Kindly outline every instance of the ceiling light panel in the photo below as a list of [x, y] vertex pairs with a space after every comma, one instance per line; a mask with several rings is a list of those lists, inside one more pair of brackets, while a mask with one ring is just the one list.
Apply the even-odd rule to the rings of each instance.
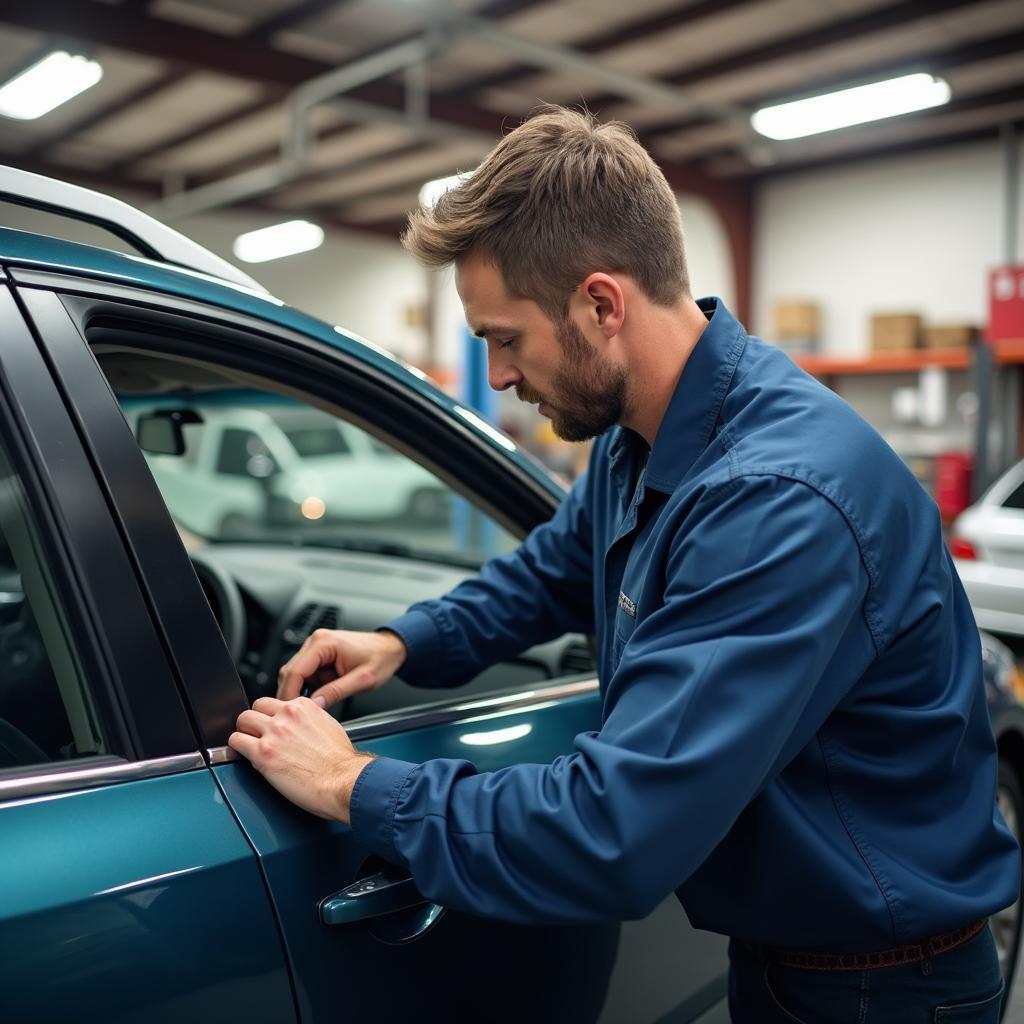
[[17, 120], [34, 120], [57, 108], [98, 83], [102, 77], [103, 70], [100, 64], [83, 56], [62, 51], [55, 51], [0, 86], [0, 115]]
[[775, 140], [790, 140], [901, 115], [941, 105], [949, 101], [951, 94], [948, 84], [942, 79], [923, 73], [918, 73], [794, 101], [760, 109], [751, 116], [751, 124], [758, 133]]
[[260, 263], [313, 250], [323, 244], [324, 232], [319, 226], [304, 220], [293, 220], [244, 233], [237, 237], [233, 246], [234, 255], [239, 259], [251, 263]]

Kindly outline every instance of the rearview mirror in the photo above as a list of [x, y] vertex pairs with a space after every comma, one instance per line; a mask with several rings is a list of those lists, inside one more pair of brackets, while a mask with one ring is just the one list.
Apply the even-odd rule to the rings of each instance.
[[164, 409], [142, 415], [138, 418], [136, 432], [138, 443], [143, 451], [153, 454], [180, 456], [185, 453], [186, 447], [183, 428], [185, 424], [195, 424], [202, 423], [204, 419], [194, 410], [187, 407], [177, 409]]

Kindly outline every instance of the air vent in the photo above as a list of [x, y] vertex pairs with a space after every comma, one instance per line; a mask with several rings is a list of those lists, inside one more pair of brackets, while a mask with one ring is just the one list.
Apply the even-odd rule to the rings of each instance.
[[559, 674], [570, 674], [591, 672], [595, 671], [595, 662], [589, 642], [581, 639], [573, 642], [565, 649], [559, 663]]
[[301, 645], [312, 632], [320, 628], [337, 629], [341, 620], [341, 610], [335, 606], [313, 603], [308, 603], [301, 608], [292, 619], [282, 634], [282, 638], [286, 644], [297, 647]]

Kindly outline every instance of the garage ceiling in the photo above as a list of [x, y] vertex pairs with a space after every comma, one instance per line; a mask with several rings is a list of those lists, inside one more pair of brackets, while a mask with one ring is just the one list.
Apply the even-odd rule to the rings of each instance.
[[[397, 234], [424, 180], [472, 167], [500, 134], [542, 100], [585, 104], [602, 117], [631, 122], [678, 188], [730, 188], [764, 174], [996, 134], [1002, 125], [1024, 121], [1024, 3], [1012, 0], [490, 0], [141, 0], [27, 0], [0, 5], [0, 81], [11, 77], [56, 47], [86, 53], [103, 63], [101, 84], [36, 122], [0, 119], [0, 156], [10, 164], [95, 187], [149, 194], [167, 220], [203, 206], [186, 202], [206, 194], [206, 208], [231, 202], [307, 215], [323, 223]], [[929, 111], [769, 147], [746, 128], [746, 114], [767, 103], [912, 72], [940, 74], [951, 84], [952, 103]], [[339, 67], [366, 71], [365, 81], [312, 112], [315, 140], [304, 163], [281, 164], [281, 144], [289, 125], [288, 98], [298, 86]], [[426, 39], [433, 56], [404, 71], [395, 44]], [[367, 70], [366, 56], [397, 57], [386, 75]], [[228, 180], [218, 199], [195, 189]]]

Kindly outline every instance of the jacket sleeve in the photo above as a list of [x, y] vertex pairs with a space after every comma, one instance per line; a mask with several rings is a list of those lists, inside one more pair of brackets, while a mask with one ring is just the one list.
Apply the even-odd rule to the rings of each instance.
[[[433, 760], [420, 765], [378, 758], [360, 775], [352, 802], [352, 824], [357, 837], [388, 859], [407, 865], [425, 897], [450, 907], [519, 922], [576, 921], [643, 917], [691, 875], [724, 837], [746, 804], [811, 738], [875, 652], [862, 610], [869, 581], [854, 537], [844, 517], [827, 499], [800, 483], [769, 475], [734, 480], [702, 498], [678, 533], [667, 561], [664, 605], [636, 625], [606, 690], [603, 728], [576, 736], [574, 751], [549, 765], [520, 765], [480, 774], [465, 760]], [[852, 630], [865, 662], [846, 665], [833, 654]]]
[[515, 655], [533, 645], [573, 631], [590, 633], [593, 629], [592, 578], [592, 529], [587, 490], [589, 473], [581, 475], [551, 520], [535, 528], [514, 553], [489, 560], [475, 578], [464, 581], [443, 597], [413, 604], [406, 613], [382, 626], [400, 635], [410, 653], [399, 674], [405, 682], [426, 687], [454, 686], [466, 681], [484, 668]]

